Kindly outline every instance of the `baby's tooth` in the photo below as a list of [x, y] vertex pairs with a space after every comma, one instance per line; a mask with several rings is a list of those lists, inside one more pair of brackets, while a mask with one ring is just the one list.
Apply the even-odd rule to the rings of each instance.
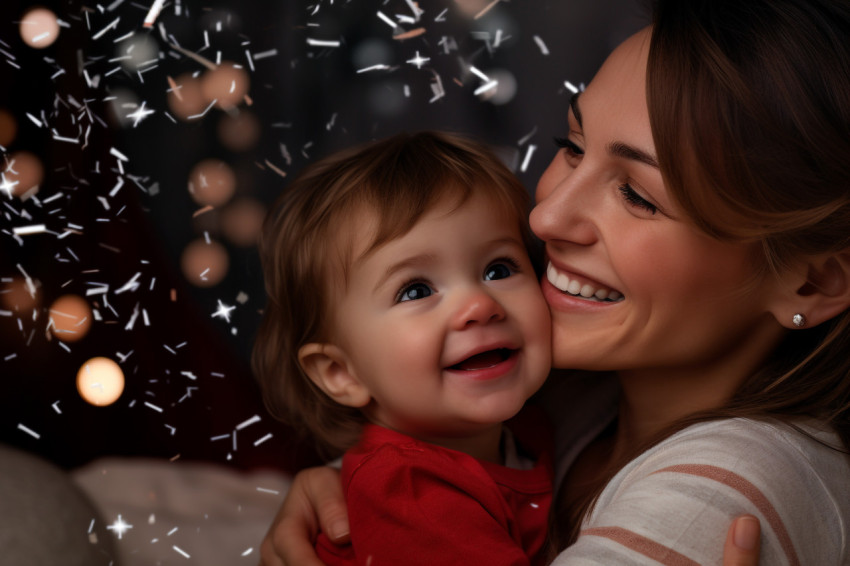
[[586, 284], [581, 288], [580, 293], [581, 296], [587, 298], [591, 297], [594, 293], [595, 289], [589, 285]]
[[571, 294], [576, 295], [581, 291], [582, 285], [576, 280], [571, 280], [567, 288], [567, 292]]
[[608, 297], [609, 294], [607, 289], [600, 289], [595, 292], [594, 296], [599, 300], [603, 300]]
[[622, 295], [619, 292], [615, 291], [611, 291], [608, 297], [609, 300], [614, 301], [618, 300]]

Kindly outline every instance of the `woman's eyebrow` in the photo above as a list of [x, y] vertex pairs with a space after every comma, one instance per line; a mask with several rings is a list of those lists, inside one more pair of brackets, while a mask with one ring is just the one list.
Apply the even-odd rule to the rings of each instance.
[[656, 158], [652, 155], [644, 151], [621, 142], [613, 142], [608, 145], [608, 150], [612, 155], [623, 158], [640, 162], [655, 168], [660, 168]]
[[582, 116], [578, 104], [578, 99], [581, 92], [577, 92], [570, 97], [569, 105], [573, 112], [575, 118], [579, 125], [582, 126]]
[[[636, 161], [640, 162], [655, 168], [659, 168], [657, 160], [654, 156], [644, 151], [629, 145], [623, 142], [615, 141], [608, 145], [608, 152], [614, 156]], [[583, 127], [581, 111], [578, 104], [580, 91], [571, 96], [569, 104], [574, 116], [580, 127]]]

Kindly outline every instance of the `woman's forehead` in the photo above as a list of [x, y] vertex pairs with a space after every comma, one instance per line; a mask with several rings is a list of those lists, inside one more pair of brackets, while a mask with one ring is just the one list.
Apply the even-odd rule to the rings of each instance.
[[578, 98], [576, 104], [582, 115], [582, 127], [586, 129], [585, 134], [592, 137], [597, 132], [610, 141], [614, 139], [638, 146], [653, 154], [653, 147], [646, 94], [646, 72], [650, 33], [647, 27], [623, 42], [606, 60], [585, 91]]

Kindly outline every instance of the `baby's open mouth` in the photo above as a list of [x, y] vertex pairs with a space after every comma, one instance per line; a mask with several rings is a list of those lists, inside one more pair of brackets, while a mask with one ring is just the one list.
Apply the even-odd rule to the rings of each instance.
[[509, 359], [515, 350], [504, 348], [499, 348], [474, 355], [448, 368], [453, 370], [468, 371], [486, 369], [495, 366]]
[[592, 301], [603, 302], [618, 302], [624, 299], [623, 295], [618, 291], [594, 284], [588, 283], [584, 283], [576, 279], [572, 279], [565, 274], [560, 272], [549, 262], [546, 275], [547, 279], [553, 286], [561, 291], [570, 295]]

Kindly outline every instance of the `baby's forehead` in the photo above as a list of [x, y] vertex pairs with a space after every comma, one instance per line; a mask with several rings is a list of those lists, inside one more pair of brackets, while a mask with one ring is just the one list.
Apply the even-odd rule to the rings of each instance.
[[391, 210], [380, 205], [364, 204], [350, 211], [348, 215], [349, 228], [348, 233], [359, 237], [363, 234], [371, 235], [371, 240], [361, 251], [361, 255], [370, 253], [375, 248], [394, 240], [401, 238], [421, 225], [426, 218], [431, 222], [448, 224], [466, 221], [458, 212], [469, 207], [479, 207], [492, 217], [493, 225], [510, 223], [522, 231], [522, 227], [527, 224], [527, 211], [521, 209], [512, 202], [493, 191], [488, 191], [486, 187], [473, 187], [463, 191], [446, 191], [416, 213], [402, 210]]
[[368, 257], [386, 244], [402, 238], [416, 228], [426, 218], [434, 218], [441, 223], [465, 222], [463, 218], [455, 213], [467, 206], [484, 207], [495, 223], [508, 223], [516, 228], [518, 239], [522, 241], [524, 228], [527, 224], [526, 211], [520, 210], [512, 203], [484, 187], [474, 187], [464, 193], [456, 192], [447, 192], [426, 207], [418, 214], [405, 216], [403, 211], [393, 211], [381, 206], [362, 202], [347, 208], [336, 222], [336, 228], [333, 232], [332, 261], [331, 269], [345, 279], [352, 266]]

